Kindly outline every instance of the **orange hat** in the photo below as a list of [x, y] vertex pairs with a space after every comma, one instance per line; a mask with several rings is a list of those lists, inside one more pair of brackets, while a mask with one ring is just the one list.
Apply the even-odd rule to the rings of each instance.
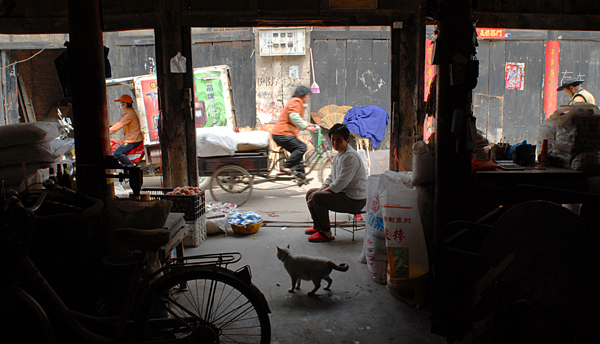
[[123, 102], [132, 104], [133, 102], [133, 100], [131, 96], [124, 94], [118, 99], [113, 101], [118, 102]]

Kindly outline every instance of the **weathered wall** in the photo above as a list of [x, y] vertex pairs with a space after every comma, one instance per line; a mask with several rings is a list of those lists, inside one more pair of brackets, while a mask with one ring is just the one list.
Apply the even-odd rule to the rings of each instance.
[[[52, 107], [57, 105], [64, 99], [57, 73], [54, 67], [54, 60], [65, 51], [63, 49], [49, 49], [40, 53], [33, 58], [18, 64], [17, 69], [27, 90], [29, 98], [33, 105], [37, 121], [42, 121], [46, 119]], [[27, 59], [40, 51], [37, 50], [16, 50], [15, 55], [16, 59], [20, 61]], [[56, 114], [52, 114], [54, 120], [57, 119]]]
[[[285, 104], [291, 97], [295, 88], [300, 85], [310, 87], [311, 83], [310, 75], [310, 53], [308, 48], [310, 40], [310, 31], [306, 30], [305, 42], [306, 54], [297, 56], [260, 56], [260, 42], [258, 36], [258, 30], [255, 31], [256, 79], [255, 78], [256, 94], [256, 110], [257, 126], [269, 123], [274, 122], [283, 108]], [[309, 120], [310, 106], [305, 113], [305, 119]]]

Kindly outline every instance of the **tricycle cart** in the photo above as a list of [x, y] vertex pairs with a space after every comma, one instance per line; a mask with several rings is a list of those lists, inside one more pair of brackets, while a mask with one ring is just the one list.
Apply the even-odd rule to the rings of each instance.
[[[308, 184], [307, 180], [294, 175], [288, 175], [279, 172], [279, 168], [288, 155], [282, 148], [279, 152], [271, 152], [268, 146], [254, 151], [237, 152], [232, 156], [198, 157], [198, 171], [199, 177], [210, 177], [209, 188], [215, 201], [226, 203], [244, 204], [250, 197], [255, 183], [283, 181], [290, 181], [299, 186]], [[305, 155], [305, 167], [307, 175], [315, 170], [319, 171], [319, 180], [322, 181], [329, 176], [333, 159], [331, 152], [322, 142], [314, 146], [319, 149], [312, 150]], [[259, 181], [254, 176], [262, 178]]]

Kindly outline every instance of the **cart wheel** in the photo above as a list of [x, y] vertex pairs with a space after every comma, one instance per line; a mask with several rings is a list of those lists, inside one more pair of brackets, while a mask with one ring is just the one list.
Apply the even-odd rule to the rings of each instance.
[[226, 203], [234, 203], [241, 207], [251, 196], [253, 187], [253, 179], [245, 168], [235, 165], [226, 165], [217, 169], [213, 174], [210, 181], [211, 193], [215, 201]]
[[205, 190], [206, 189], [210, 186], [211, 177], [198, 177], [198, 181], [199, 185], [200, 188]]
[[331, 172], [332, 168], [332, 162], [329, 158], [325, 158], [324, 162], [322, 163], [321, 168], [319, 172], [319, 180], [320, 182], [324, 182], [329, 176]]

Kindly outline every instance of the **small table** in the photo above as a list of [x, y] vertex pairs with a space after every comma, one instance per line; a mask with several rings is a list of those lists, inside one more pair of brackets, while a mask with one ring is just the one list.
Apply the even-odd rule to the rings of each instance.
[[486, 171], [477, 171], [473, 173], [475, 183], [473, 208], [475, 213], [475, 218], [479, 218], [503, 203], [506, 193], [513, 187], [520, 184], [524, 184], [562, 189], [574, 191], [589, 192], [589, 179], [592, 175], [589, 173], [567, 169], [549, 166], [544, 169], [527, 167], [523, 170], [503, 170], [499, 169]]
[[164, 229], [170, 230], [171, 234], [169, 242], [165, 245], [161, 247], [158, 253], [160, 258], [163, 262], [170, 258], [172, 252], [176, 248], [176, 254], [177, 258], [184, 258], [184, 248], [183, 241], [188, 231], [188, 227], [185, 226], [184, 213], [170, 213], [164, 226]]

